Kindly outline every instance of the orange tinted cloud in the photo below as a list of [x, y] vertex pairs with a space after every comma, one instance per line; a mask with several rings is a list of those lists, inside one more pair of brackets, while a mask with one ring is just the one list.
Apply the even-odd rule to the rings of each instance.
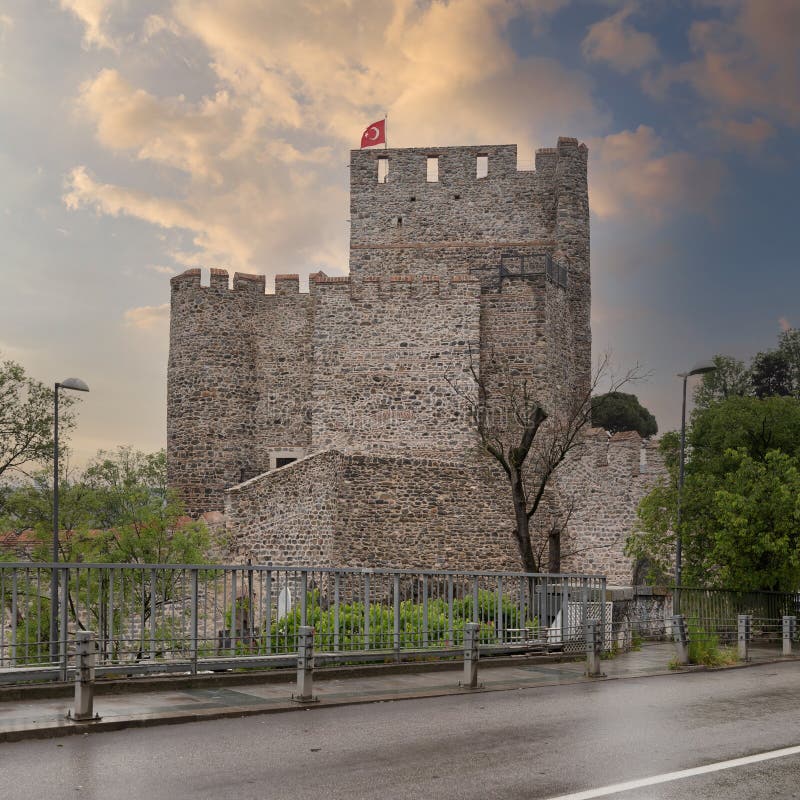
[[657, 220], [678, 208], [688, 208], [710, 213], [711, 202], [718, 191], [724, 174], [723, 166], [716, 160], [698, 158], [684, 151], [669, 151], [653, 129], [647, 126], [640, 126], [634, 131], [624, 131], [590, 141], [590, 197], [592, 210], [600, 218], [631, 216], [644, 216]]
[[167, 324], [169, 317], [169, 303], [165, 303], [157, 306], [145, 306], [129, 309], [124, 312], [124, 318], [126, 325], [145, 331], [153, 330]]
[[[800, 48], [797, 41], [800, 28], [800, 4], [795, 0], [738, 0], [721, 5], [721, 18], [693, 22], [689, 31], [689, 40], [695, 58], [683, 64], [666, 67], [659, 73], [646, 79], [646, 88], [658, 96], [675, 83], [688, 83], [712, 105], [716, 117], [744, 112], [756, 113], [767, 119], [796, 127], [800, 125]], [[741, 136], [742, 131], [734, 126], [730, 129], [734, 137]]]
[[637, 9], [634, 4], [628, 4], [613, 15], [592, 25], [582, 43], [582, 52], [588, 60], [604, 62], [619, 72], [626, 73], [636, 70], [660, 58], [659, 49], [655, 39], [652, 35], [636, 30], [627, 20]]

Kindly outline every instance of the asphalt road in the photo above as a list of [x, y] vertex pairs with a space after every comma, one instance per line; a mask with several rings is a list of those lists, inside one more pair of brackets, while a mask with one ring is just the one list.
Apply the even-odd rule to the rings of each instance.
[[293, 713], [0, 745], [0, 795], [9, 800], [78, 798], [110, 800], [156, 798], [171, 800], [299, 798], [553, 798], [600, 789], [574, 798], [605, 797], [620, 799], [715, 798], [800, 798], [800, 753], [615, 792], [602, 789], [620, 782], [643, 779], [800, 745], [800, 663], [783, 663], [722, 672], [655, 677], [327, 709], [321, 708]]

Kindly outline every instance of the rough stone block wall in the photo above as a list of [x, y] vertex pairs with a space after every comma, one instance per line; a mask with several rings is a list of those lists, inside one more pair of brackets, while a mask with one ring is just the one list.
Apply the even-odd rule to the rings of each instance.
[[[354, 452], [391, 451], [415, 456], [459, 452], [472, 445], [474, 432], [463, 401], [450, 382], [468, 372], [469, 353], [480, 351], [480, 283], [468, 277], [440, 279], [406, 275], [384, 280], [353, 281], [318, 278], [311, 284], [315, 303], [313, 347], [313, 445], [315, 449], [335, 448]], [[475, 396], [475, 382], [465, 388]]]
[[610, 584], [627, 585], [631, 584], [633, 564], [624, 554], [625, 541], [634, 526], [638, 504], [658, 478], [666, 474], [663, 461], [654, 442], [643, 442], [637, 432], [620, 433], [609, 436], [603, 429], [591, 429], [585, 437], [584, 444], [560, 470], [557, 484], [565, 504], [574, 498], [577, 502], [562, 541], [562, 568], [566, 571], [586, 571], [597, 574], [605, 574]]
[[271, 451], [280, 448], [303, 448], [307, 451], [311, 448], [312, 343], [314, 316], [313, 302], [309, 294], [299, 294], [299, 277], [295, 275], [277, 275], [275, 281], [275, 294], [264, 297], [264, 311], [253, 319], [258, 397], [256, 408], [259, 432], [250, 446], [256, 448], [261, 471], [268, 469]]
[[226, 497], [226, 518], [232, 558], [243, 563], [250, 557], [254, 563], [284, 565], [310, 564], [324, 566], [336, 563], [336, 539], [339, 487], [342, 457], [339, 452], [329, 451], [307, 457], [241, 484], [229, 490]]
[[[228, 490], [227, 524], [234, 560], [291, 565], [508, 570], [522, 569], [514, 535], [508, 484], [493, 462], [476, 449], [459, 461], [342, 453], [332, 450], [319, 453]], [[562, 571], [606, 575], [610, 584], [629, 585], [633, 567], [623, 552], [625, 536], [632, 526], [636, 505], [662, 465], [655, 459], [642, 471], [639, 434], [610, 439], [605, 431], [593, 429], [578, 457], [557, 481], [562, 492], [576, 494], [581, 499], [562, 537]]]
[[[258, 477], [227, 491], [227, 525], [232, 559], [271, 564], [364, 567], [386, 567], [517, 570], [519, 561], [503, 504], [500, 477], [478, 453], [470, 462], [450, 463], [429, 459], [350, 454], [328, 450]], [[487, 493], [487, 482], [494, 488]]]
[[[365, 247], [368, 251], [387, 246], [457, 242], [461, 243], [524, 242], [549, 238], [555, 221], [553, 203], [548, 201], [553, 191], [553, 176], [547, 173], [517, 170], [517, 145], [494, 145], [472, 147], [419, 148], [351, 151], [351, 253], [355, 256]], [[438, 156], [438, 181], [427, 181], [427, 158]], [[488, 176], [478, 179], [476, 167], [479, 154], [488, 157]], [[378, 183], [378, 160], [388, 159], [389, 169], [386, 182]], [[351, 263], [351, 274], [357, 278], [364, 262], [356, 257]], [[370, 265], [373, 274], [381, 269], [380, 263], [373, 260]]]
[[498, 477], [489, 464], [478, 457], [457, 463], [408, 458], [386, 458], [371, 456], [352, 456], [344, 461], [340, 497], [340, 558], [354, 566], [390, 566], [416, 568], [519, 570], [519, 561], [502, 497], [497, 493]]
[[235, 274], [234, 288], [230, 290], [228, 272], [212, 269], [209, 287], [200, 287], [200, 269], [191, 269], [171, 280], [172, 296], [168, 377], [168, 412], [167, 427], [168, 479], [171, 486], [179, 491], [192, 515], [223, 508], [224, 489], [259, 471], [256, 449], [251, 446], [259, 427], [256, 412], [258, 391], [256, 355], [252, 338], [252, 322], [264, 302], [264, 277]]

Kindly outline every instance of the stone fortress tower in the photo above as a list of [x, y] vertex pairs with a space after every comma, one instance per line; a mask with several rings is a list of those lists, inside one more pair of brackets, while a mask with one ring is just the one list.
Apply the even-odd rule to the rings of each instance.
[[[168, 477], [194, 515], [225, 510], [235, 556], [261, 562], [333, 565], [519, 569], [509, 491], [494, 462], [481, 451], [466, 401], [478, 399], [472, 370], [491, 386], [498, 357], [532, 385], [548, 410], [589, 388], [591, 374], [589, 218], [586, 145], [561, 137], [556, 147], [536, 151], [535, 171], [518, 171], [516, 145], [351, 151], [351, 232], [349, 277], [310, 276], [310, 293], [299, 293], [299, 275], [277, 275], [274, 294], [265, 294], [265, 277], [243, 274], [211, 269], [210, 286], [201, 286], [198, 268], [173, 278], [168, 385]], [[562, 467], [583, 499], [570, 520], [562, 569], [608, 573], [611, 580], [630, 581], [630, 568], [621, 551], [639, 499], [661, 467], [635, 434], [612, 437], [592, 429], [578, 458]]]

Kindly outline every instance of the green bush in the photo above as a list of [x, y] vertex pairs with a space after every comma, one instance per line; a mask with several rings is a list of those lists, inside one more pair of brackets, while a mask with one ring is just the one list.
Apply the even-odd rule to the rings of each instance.
[[689, 663], [698, 664], [710, 667], [716, 667], [734, 663], [737, 659], [734, 648], [720, 647], [717, 634], [703, 626], [695, 620], [688, 620], [688, 634], [689, 640], [688, 649]]
[[[394, 638], [394, 606], [371, 602], [369, 609], [369, 631], [367, 635], [365, 620], [365, 605], [360, 602], [339, 604], [338, 631], [335, 608], [322, 608], [318, 589], [308, 594], [306, 613], [306, 624], [314, 628], [317, 648], [325, 650], [333, 648], [335, 634], [339, 650], [392, 649], [396, 646]], [[399, 647], [403, 649], [457, 647], [464, 643], [464, 624], [473, 620], [473, 597], [454, 599], [452, 606], [452, 637], [450, 631], [448, 601], [441, 599], [432, 599], [427, 602], [427, 608], [420, 602], [409, 600], [401, 601], [399, 609]], [[301, 625], [301, 609], [296, 607], [281, 619], [273, 620], [262, 628], [262, 638], [253, 648], [265, 653], [267, 640], [273, 653], [294, 651], [298, 629]], [[482, 644], [497, 644], [497, 597], [495, 593], [481, 590], [478, 595], [478, 618], [481, 624], [479, 640]], [[519, 609], [504, 596], [501, 601], [503, 629], [526, 628], [536, 637], [539, 628], [537, 619], [521, 621]]]

